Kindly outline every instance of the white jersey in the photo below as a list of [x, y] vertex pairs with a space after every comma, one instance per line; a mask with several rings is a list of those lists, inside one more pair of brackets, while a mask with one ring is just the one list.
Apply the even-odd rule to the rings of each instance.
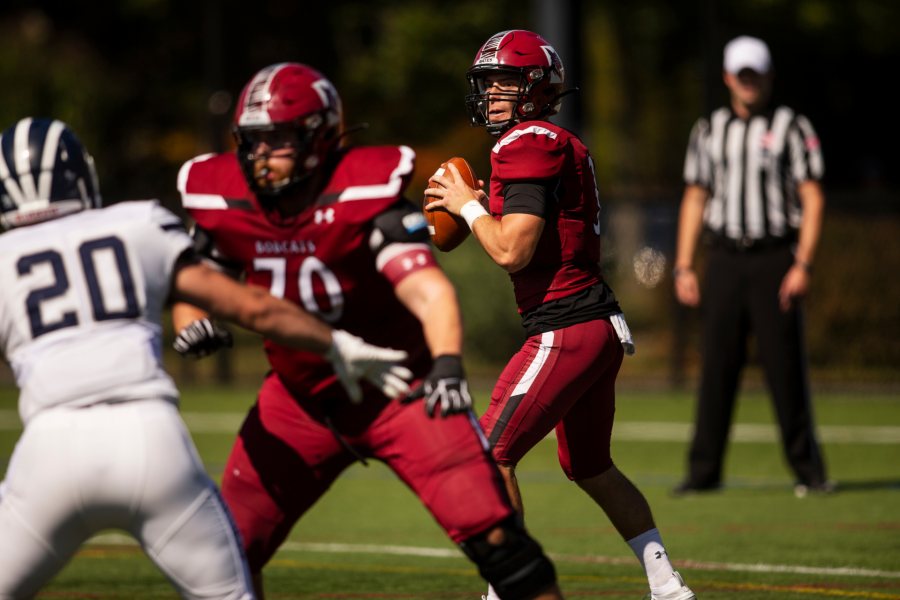
[[176, 260], [192, 243], [179, 218], [152, 200], [119, 204], [12, 230], [0, 235], [0, 347], [9, 359], [21, 390], [19, 411], [26, 426], [11, 457], [4, 481], [0, 483], [0, 599], [33, 597], [92, 535], [107, 529], [126, 530], [186, 599], [252, 600], [252, 583], [230, 515], [205, 471], [175, 404], [178, 392], [161, 365], [161, 311], [167, 299]]
[[19, 411], [24, 424], [42, 409], [62, 405], [77, 406], [151, 398], [177, 399], [177, 389], [161, 364], [161, 312], [167, 300], [176, 259], [192, 244], [178, 217], [154, 201], [136, 201], [87, 211], [0, 234], [0, 348], [12, 367], [20, 390]]

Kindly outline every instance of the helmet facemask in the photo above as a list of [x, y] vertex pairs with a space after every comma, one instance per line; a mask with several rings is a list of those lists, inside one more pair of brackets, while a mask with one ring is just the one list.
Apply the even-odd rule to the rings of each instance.
[[[237, 156], [249, 187], [265, 204], [293, 193], [310, 182], [316, 172], [320, 172], [339, 143], [343, 124], [343, 116], [340, 98], [334, 86], [318, 71], [300, 63], [278, 63], [261, 69], [244, 88], [238, 101], [235, 113], [233, 130], [237, 144]], [[293, 160], [291, 165], [276, 160], [281, 158]]]
[[[311, 114], [288, 123], [275, 123], [263, 126], [236, 127], [234, 133], [237, 144], [237, 152], [246, 180], [253, 191], [260, 196], [281, 196], [309, 179], [330, 154], [339, 138], [339, 126], [329, 125], [325, 111]], [[257, 163], [272, 157], [293, 159], [293, 167], [282, 179], [268, 181], [266, 166], [257, 171]]]
[[[523, 121], [545, 118], [558, 112], [561, 102], [561, 84], [552, 83], [551, 68], [537, 67], [514, 68], [491, 66], [475, 66], [466, 73], [471, 93], [466, 96], [466, 103], [473, 126], [484, 126], [491, 135], [499, 136], [513, 126]], [[513, 103], [510, 119], [492, 122], [489, 113], [491, 100], [508, 101]], [[518, 81], [517, 91], [508, 91], [492, 90], [487, 78], [494, 80], [509, 79]]]
[[[565, 78], [565, 71], [561, 60], [553, 47], [541, 36], [527, 30], [510, 30], [499, 32], [487, 40], [478, 51], [472, 66], [466, 73], [470, 88], [470, 94], [466, 96], [466, 103], [473, 126], [484, 126], [493, 136], [499, 136], [515, 125], [523, 121], [544, 119], [557, 113], [560, 108]], [[512, 102], [512, 113], [509, 119], [491, 122], [491, 99]], [[503, 81], [504, 87], [512, 87], [513, 80], [517, 82], [516, 91], [500, 91], [496, 84]]]

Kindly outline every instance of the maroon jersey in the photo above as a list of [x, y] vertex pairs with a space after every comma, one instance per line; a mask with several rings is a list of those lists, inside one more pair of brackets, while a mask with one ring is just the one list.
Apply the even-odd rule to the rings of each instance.
[[570, 132], [547, 121], [532, 121], [519, 124], [507, 131], [494, 146], [491, 154], [490, 211], [495, 220], [503, 216], [505, 189], [510, 183], [536, 181], [540, 182], [557, 181], [558, 198], [550, 213], [532, 259], [526, 267], [510, 275], [520, 313], [547, 302], [565, 298], [599, 283], [602, 278], [599, 267], [600, 251], [600, 204], [592, 160], [589, 151], [579, 138]]
[[[340, 157], [319, 197], [295, 217], [281, 218], [264, 210], [248, 187], [234, 153], [200, 156], [186, 163], [179, 172], [178, 185], [186, 211], [214, 240], [216, 259], [245, 273], [247, 283], [267, 288], [274, 296], [286, 298], [318, 316], [336, 328], [344, 329], [373, 343], [405, 350], [410, 354], [406, 364], [420, 377], [426, 373], [431, 361], [418, 320], [395, 298], [394, 287], [405, 275], [435, 263], [427, 242], [427, 235], [385, 244], [384, 233], [376, 230], [375, 221], [398, 204], [413, 172], [415, 154], [408, 146], [351, 148]], [[322, 393], [340, 393], [331, 365], [318, 355], [290, 348], [265, 340], [265, 349], [271, 366], [292, 393], [301, 398]], [[424, 219], [416, 220], [417, 211], [400, 220], [411, 231], [425, 226]]]

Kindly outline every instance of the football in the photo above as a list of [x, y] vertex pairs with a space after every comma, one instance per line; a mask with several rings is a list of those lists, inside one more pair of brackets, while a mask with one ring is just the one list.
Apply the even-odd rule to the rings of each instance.
[[[424, 206], [428, 202], [423, 202], [423, 211], [426, 218], [431, 239], [436, 248], [444, 252], [449, 252], [463, 242], [470, 233], [470, 229], [463, 218], [452, 214], [443, 209], [438, 209], [431, 211], [425, 211]], [[448, 176], [452, 179], [452, 173], [447, 169], [447, 165], [451, 163], [456, 166], [465, 182], [474, 189], [478, 189], [478, 179], [470, 165], [463, 157], [452, 157], [440, 165], [435, 174]], [[437, 184], [429, 182], [428, 186], [431, 188], [438, 187]]]

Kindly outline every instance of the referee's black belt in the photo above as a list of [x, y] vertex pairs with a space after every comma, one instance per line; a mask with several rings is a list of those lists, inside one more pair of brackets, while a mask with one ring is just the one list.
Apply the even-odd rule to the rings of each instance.
[[724, 250], [737, 253], [748, 253], [787, 247], [796, 241], [796, 236], [752, 238], [748, 236], [744, 236], [738, 239], [721, 236], [716, 236], [711, 239], [709, 244], [712, 248]]

